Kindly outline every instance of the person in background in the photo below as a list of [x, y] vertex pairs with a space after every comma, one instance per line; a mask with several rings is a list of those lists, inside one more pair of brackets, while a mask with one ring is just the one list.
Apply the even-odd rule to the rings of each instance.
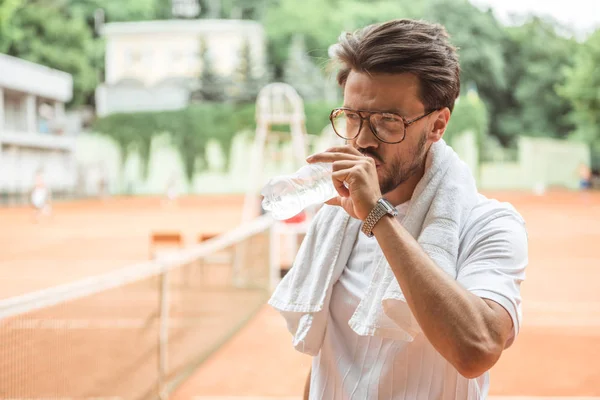
[[39, 106], [38, 113], [38, 129], [39, 133], [47, 134], [52, 133], [52, 125], [54, 118], [54, 112], [53, 108], [49, 105], [44, 103]]
[[34, 210], [34, 218], [35, 222], [40, 222], [41, 218], [45, 216], [50, 216], [52, 212], [51, 199], [51, 191], [45, 181], [43, 171], [40, 169], [36, 174], [34, 182], [34, 186], [31, 192], [30, 200]]
[[587, 190], [591, 189], [592, 185], [592, 171], [590, 167], [586, 164], [582, 163], [579, 168], [580, 185], [580, 189], [583, 190]]
[[172, 173], [172, 174], [167, 183], [166, 191], [165, 196], [165, 205], [169, 207], [176, 206], [179, 195], [178, 184], [178, 179], [176, 173]]

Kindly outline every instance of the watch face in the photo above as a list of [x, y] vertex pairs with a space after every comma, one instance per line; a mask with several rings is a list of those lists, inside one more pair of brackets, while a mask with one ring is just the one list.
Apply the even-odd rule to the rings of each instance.
[[380, 201], [382, 203], [387, 207], [385, 208], [393, 208], [392, 204], [387, 200], [385, 198], [381, 198]]
[[380, 198], [380, 203], [384, 206], [387, 212], [388, 213], [394, 216], [395, 216], [399, 213], [398, 212], [393, 206], [390, 202], [383, 198], [381, 200]]

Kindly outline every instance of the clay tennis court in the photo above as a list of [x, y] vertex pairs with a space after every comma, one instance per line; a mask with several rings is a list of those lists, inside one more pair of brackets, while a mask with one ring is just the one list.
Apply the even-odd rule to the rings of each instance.
[[[161, 287], [161, 277], [155, 275], [41, 308], [33, 304], [34, 310], [0, 319], [0, 399], [79, 398], [108, 398], [137, 399], [156, 398], [159, 380]], [[176, 205], [167, 205], [159, 198], [128, 198], [60, 203], [55, 205], [53, 217], [35, 225], [30, 208], [0, 209], [2, 253], [0, 257], [2, 313], [14, 308], [6, 302], [24, 294], [88, 278], [97, 283], [97, 276], [122, 275], [123, 268], [139, 265], [144, 269], [150, 257], [150, 236], [152, 232], [180, 233], [185, 246], [195, 245], [201, 234], [216, 234], [231, 230], [239, 223], [242, 198], [238, 196], [181, 199]], [[268, 295], [265, 285], [232, 288], [229, 275], [231, 269], [202, 262], [185, 265], [170, 273], [168, 282], [169, 304], [167, 351], [168, 363], [165, 369], [165, 380], [172, 384], [190, 373], [198, 363], [238, 329], [265, 301]], [[249, 238], [249, 245], [259, 251], [249, 251], [249, 258], [264, 265], [267, 234]], [[268, 278], [268, 267], [261, 269]]]
[[[600, 213], [600, 194], [555, 192], [544, 196], [514, 193], [493, 193], [494, 197], [512, 202], [527, 220], [530, 243], [530, 264], [523, 288], [524, 324], [516, 344], [507, 351], [492, 372], [491, 394], [501, 396], [600, 396]], [[148, 237], [152, 230], [179, 231], [191, 245], [199, 233], [223, 233], [240, 223], [242, 196], [212, 196], [182, 199], [176, 208], [162, 207], [160, 198], [126, 198], [73, 202], [56, 205], [53, 219], [34, 225], [28, 208], [0, 209], [0, 244], [1, 297], [6, 298], [113, 270], [148, 259]], [[266, 299], [264, 292], [241, 294], [233, 291], [217, 293], [209, 299], [200, 296], [201, 290], [190, 290], [180, 300], [184, 310], [202, 319], [202, 309], [207, 303], [221, 315], [218, 325], [226, 315], [231, 333], [243, 325], [237, 334], [211, 354], [173, 394], [175, 399], [208, 398], [215, 396], [240, 396], [292, 398], [300, 396], [310, 359], [292, 350], [289, 336], [281, 318], [268, 307], [259, 307]], [[156, 291], [156, 282], [148, 280], [134, 290], [117, 291], [97, 302], [104, 305], [98, 315], [144, 318], [148, 325], [129, 330], [104, 329], [56, 339], [45, 354], [35, 353], [36, 360], [60, 360], [71, 351], [70, 344], [75, 342], [95, 348], [94, 352], [69, 358], [70, 363], [47, 364], [41, 371], [23, 368], [21, 360], [33, 356], [21, 344], [22, 336], [3, 337], [0, 361], [0, 397], [18, 397], [4, 390], [3, 385], [52, 388], [61, 396], [71, 395], [60, 391], [72, 386], [78, 377], [66, 370], [73, 363], [83, 369], [101, 370], [110, 366], [109, 345], [122, 342], [124, 348], [151, 347], [156, 328], [152, 315], [155, 304], [145, 303], [154, 296], [144, 297], [145, 290]], [[145, 392], [135, 392], [135, 397], [122, 394], [128, 392], [128, 383], [114, 384], [119, 378], [130, 377], [131, 381], [143, 381], [154, 377], [155, 356], [133, 351], [137, 361], [122, 366], [124, 373], [98, 379], [81, 389], [77, 396], [115, 395], [124, 398], [142, 398]], [[182, 330], [177, 354], [193, 353], [194, 349], [184, 348], [197, 344], [199, 336], [219, 331], [206, 328], [189, 332]], [[64, 306], [65, 318], [86, 317], [79, 314], [91, 308], [83, 302], [75, 311]], [[61, 385], [43, 383], [54, 380], [51, 373], [59, 374]], [[97, 338], [111, 336], [104, 344]], [[256, 315], [244, 326], [245, 317]], [[45, 393], [28, 393], [40, 397]], [[15, 367], [20, 370], [6, 372]]]

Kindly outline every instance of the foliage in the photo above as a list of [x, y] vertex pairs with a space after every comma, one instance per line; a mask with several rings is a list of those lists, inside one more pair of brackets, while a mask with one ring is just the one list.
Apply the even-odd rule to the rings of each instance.
[[[300, 3], [296, 0], [200, 0], [201, 10], [199, 18], [222, 18], [251, 19], [261, 22], [265, 29], [273, 80], [285, 80], [296, 88], [306, 100], [307, 127], [310, 133], [318, 133], [327, 123], [328, 112], [334, 106], [318, 100], [331, 97], [324, 88], [323, 70], [328, 61], [328, 50], [341, 34], [374, 23], [397, 18], [417, 18], [443, 24], [451, 35], [451, 41], [458, 47], [461, 62], [462, 100], [469, 98], [469, 90], [475, 90], [483, 103], [471, 104], [467, 100], [457, 105], [449, 129], [449, 134], [472, 125], [495, 137], [505, 146], [512, 144], [519, 134], [565, 138], [575, 129], [576, 136], [600, 147], [598, 87], [600, 87], [599, 32], [582, 44], [566, 37], [556, 21], [538, 18], [523, 19], [521, 26], [503, 27], [490, 11], [476, 7], [467, 0], [425, 0], [417, 2], [405, 0], [304, 0]], [[95, 86], [103, 77], [104, 40], [95, 33], [95, 11], [102, 7], [107, 22], [134, 21], [171, 18], [171, 0], [0, 0], [0, 51], [18, 57], [71, 73], [74, 77], [74, 99], [71, 105], [93, 104]], [[201, 84], [197, 93], [202, 101], [226, 101], [226, 94], [237, 103], [252, 102], [267, 79], [251, 69], [253, 53], [245, 41], [237, 70], [232, 77], [221, 77], [214, 72], [207, 47], [203, 45], [200, 52], [205, 67], [198, 79]], [[160, 117], [146, 112], [150, 125], [180, 132], [197, 132], [200, 118], [205, 122], [213, 117], [203, 114], [205, 109], [215, 108], [216, 118], [228, 107], [250, 127], [254, 122], [253, 106], [203, 104]], [[143, 117], [126, 114], [118, 117], [139, 127], [114, 126], [124, 146], [135, 145], [142, 149], [150, 143], [147, 139], [133, 140], [133, 136], [143, 130]], [[182, 148], [202, 149], [204, 133], [188, 137], [179, 132], [173, 139]], [[197, 164], [190, 152], [186, 157], [188, 167]], [[230, 129], [235, 120], [228, 117], [223, 129]], [[487, 118], [482, 118], [480, 109], [487, 109]], [[183, 117], [182, 121], [171, 122], [176, 116]], [[219, 128], [211, 129], [214, 137]]]
[[265, 26], [269, 40], [271, 61], [281, 77], [284, 73], [286, 56], [285, 52], [289, 47], [294, 35], [303, 35], [308, 52], [318, 66], [326, 63], [328, 47], [337, 41], [338, 36], [344, 31], [351, 31], [372, 23], [381, 22], [396, 18], [423, 18], [427, 20], [442, 23], [450, 33], [452, 42], [459, 48], [464, 88], [475, 85], [485, 102], [494, 110], [495, 98], [502, 95], [507, 89], [506, 70], [507, 66], [503, 52], [502, 44], [506, 41], [507, 34], [490, 12], [478, 9], [466, 0], [430, 0], [417, 3], [406, 0], [394, 1], [381, 0], [367, 3], [356, 0], [347, 0], [342, 3], [337, 0], [307, 0], [303, 7], [298, 7], [292, 0], [281, 0], [276, 6], [269, 8], [265, 17]]
[[203, 38], [200, 42], [201, 71], [199, 79], [200, 87], [198, 93], [193, 96], [195, 97], [199, 97], [203, 100], [211, 102], [220, 102], [225, 100], [225, 84], [224, 79], [215, 72], [211, 52], [209, 47]]
[[[95, 22], [94, 17], [96, 10], [102, 9], [107, 22], [126, 21], [137, 21], [157, 18], [159, 0], [136, 0], [124, 2], [120, 0], [3, 0], [0, 5], [0, 52], [70, 73], [74, 79], [74, 98], [70, 105], [89, 104], [93, 103], [94, 91], [101, 78], [104, 68], [104, 45], [101, 38], [95, 38]], [[162, 0], [165, 4], [169, 4], [169, 0]]]
[[488, 109], [489, 132], [506, 145], [511, 144], [516, 136], [523, 134], [539, 136], [564, 137], [574, 128], [566, 117], [571, 109], [569, 102], [557, 96], [554, 88], [565, 80], [560, 69], [572, 64], [571, 54], [579, 43], [556, 34], [557, 24], [553, 21], [534, 18], [519, 27], [504, 28], [490, 11], [475, 7], [468, 0], [427, 0], [417, 3], [406, 0], [362, 2], [358, 0], [307, 0], [303, 7], [298, 7], [293, 0], [281, 0], [267, 11], [264, 21], [269, 41], [270, 56], [277, 72], [276, 77], [285, 76], [286, 53], [292, 44], [294, 35], [302, 35], [305, 39], [307, 52], [318, 66], [326, 63], [328, 47], [335, 42], [342, 31], [351, 31], [371, 23], [386, 21], [395, 18], [417, 18], [443, 24], [449, 33], [453, 44], [460, 50], [462, 93], [471, 88], [475, 88]]
[[332, 109], [341, 106], [340, 104], [332, 104], [323, 101], [317, 102], [305, 103], [306, 125], [306, 130], [308, 134], [316, 135], [320, 135], [322, 130], [330, 123], [329, 118]]
[[[138, 151], [144, 163], [146, 173], [152, 138], [165, 133], [169, 133], [173, 144], [179, 151], [183, 160], [187, 175], [191, 179], [195, 172], [204, 165], [206, 146], [209, 140], [213, 139], [218, 141], [228, 162], [234, 135], [242, 130], [255, 129], [255, 104], [236, 104], [202, 103], [181, 110], [173, 111], [112, 114], [96, 120], [92, 129], [114, 139], [120, 147], [123, 163], [129, 151]], [[323, 103], [306, 103], [305, 108], [307, 117], [306, 126], [308, 133], [318, 135], [329, 122], [328, 117], [330, 110], [336, 106]]]
[[[506, 42], [506, 33], [490, 11], [483, 11], [476, 7], [466, 0], [431, 0], [425, 2], [421, 16], [430, 21], [442, 24], [449, 33], [451, 42], [458, 50], [461, 69], [461, 87], [463, 93], [474, 87], [485, 103], [489, 111], [493, 115], [498, 112], [504, 94], [508, 89], [506, 74], [508, 66], [502, 45]], [[496, 132], [495, 119], [491, 118], [491, 133]]]
[[430, 0], [427, 4], [422, 16], [429, 21], [442, 24], [447, 30], [451, 37], [451, 41], [459, 50], [461, 70], [461, 81], [464, 88], [473, 83], [477, 86], [479, 92], [486, 96], [489, 92], [506, 87], [506, 79], [505, 75], [506, 63], [502, 53], [502, 42], [505, 38], [506, 33], [490, 11], [483, 11], [473, 6], [468, 0]]
[[327, 62], [328, 49], [337, 39], [343, 31], [350, 31], [369, 24], [394, 18], [406, 17], [402, 1], [392, 0], [365, 2], [357, 0], [305, 0], [300, 8], [295, 0], [281, 0], [269, 7], [265, 13], [264, 22], [265, 28], [269, 42], [270, 61], [274, 66], [276, 79], [282, 79], [285, 63], [288, 57], [288, 48], [294, 36], [299, 35], [304, 36], [306, 47], [315, 63], [320, 66]]
[[244, 40], [239, 53], [239, 62], [233, 76], [232, 85], [229, 91], [229, 95], [237, 102], [241, 103], [254, 102], [260, 90], [266, 83], [266, 74], [259, 75], [256, 70], [254, 61], [252, 55], [252, 51], [250, 43], [248, 40]]
[[161, 20], [170, 19], [172, 16], [171, 0], [151, 0], [153, 3], [153, 7], [154, 19]]
[[96, 121], [93, 128], [98, 132], [110, 136], [119, 144], [124, 160], [129, 151], [134, 150], [139, 151], [146, 168], [152, 139], [156, 135], [170, 133], [173, 144], [179, 151], [182, 157], [188, 177], [192, 177], [196, 170], [203, 165], [206, 146], [209, 139], [214, 138], [218, 140], [223, 147], [224, 153], [228, 155], [237, 120], [231, 118], [235, 113], [231, 106], [214, 104], [194, 105], [184, 109], [175, 111], [128, 113], [111, 114]]
[[[112, 0], [68, 0], [69, 5], [68, 10], [70, 15], [75, 18], [82, 18], [87, 21], [90, 28], [94, 28], [94, 14], [97, 10], [102, 9], [104, 13], [106, 22], [139, 21], [154, 19], [157, 15], [157, 11], [159, 7], [158, 0], [136, 0], [132, 1]], [[163, 2], [168, 5], [170, 1]]]
[[0, 5], [0, 52], [2, 53], [6, 52], [13, 40], [14, 31], [11, 31], [12, 19], [13, 16], [22, 2], [22, 0], [4, 0]]
[[506, 45], [506, 59], [511, 68], [507, 69], [508, 89], [503, 93], [504, 104], [496, 109], [495, 134], [506, 144], [514, 137], [520, 135], [541, 136], [562, 138], [567, 136], [573, 129], [573, 124], [566, 118], [572, 109], [569, 101], [556, 95], [556, 87], [563, 84], [565, 79], [562, 69], [573, 64], [572, 51], [578, 46], [574, 40], [559, 36], [554, 25], [551, 21], [533, 18], [521, 26], [508, 28], [509, 41]]
[[573, 66], [564, 69], [565, 83], [558, 88], [560, 94], [574, 105], [571, 117], [577, 128], [575, 136], [584, 140], [593, 146], [594, 153], [595, 167], [600, 169], [600, 67], [600, 30], [597, 30], [583, 45], [574, 56]]
[[473, 131], [477, 137], [477, 140], [480, 144], [488, 133], [488, 128], [489, 124], [488, 117], [488, 111], [484, 103], [475, 91], [468, 91], [457, 100], [447, 129], [444, 138], [447, 142], [451, 143], [453, 137], [468, 131]]
[[273, 2], [272, 0], [220, 0], [221, 6], [221, 18], [240, 19], [261, 20], [269, 4]]

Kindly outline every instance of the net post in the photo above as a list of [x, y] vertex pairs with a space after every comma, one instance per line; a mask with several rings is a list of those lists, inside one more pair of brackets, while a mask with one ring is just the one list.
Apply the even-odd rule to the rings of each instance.
[[270, 274], [269, 278], [270, 286], [270, 290], [274, 291], [280, 279], [280, 259], [279, 232], [277, 228], [278, 224], [276, 223], [269, 228], [269, 262], [270, 268], [269, 270]]
[[160, 309], [159, 332], [159, 339], [158, 380], [159, 400], [167, 400], [169, 396], [167, 385], [168, 357], [168, 343], [169, 321], [169, 308], [170, 304], [169, 281], [169, 271], [166, 267], [160, 275]]

